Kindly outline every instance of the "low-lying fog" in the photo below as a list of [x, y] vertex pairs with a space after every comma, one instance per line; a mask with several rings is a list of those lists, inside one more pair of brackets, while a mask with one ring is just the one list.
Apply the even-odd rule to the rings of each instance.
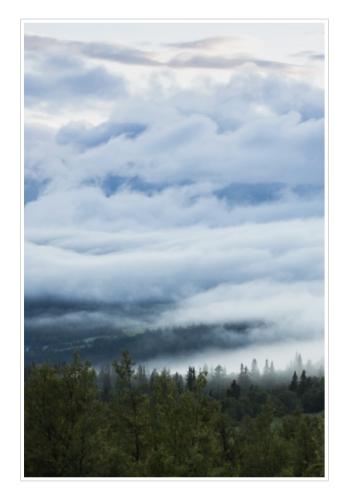
[[218, 364], [227, 369], [227, 373], [238, 373], [241, 363], [250, 368], [252, 360], [256, 358], [260, 370], [262, 371], [266, 360], [273, 361], [276, 369], [284, 370], [289, 367], [294, 360], [297, 353], [301, 355], [305, 365], [309, 360], [316, 368], [324, 365], [324, 343], [322, 340], [300, 341], [281, 342], [265, 345], [253, 345], [234, 350], [224, 350], [216, 349], [194, 354], [181, 356], [155, 358], [143, 364], [149, 371], [156, 369], [160, 371], [165, 368], [173, 372], [185, 373], [190, 365], [201, 369], [206, 367], [210, 373]]

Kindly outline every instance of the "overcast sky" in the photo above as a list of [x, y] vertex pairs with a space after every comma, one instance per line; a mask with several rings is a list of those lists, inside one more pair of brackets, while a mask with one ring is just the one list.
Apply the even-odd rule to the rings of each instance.
[[[25, 296], [29, 299], [117, 303], [158, 302], [171, 304], [154, 319], [158, 326], [239, 321], [263, 321], [271, 325], [269, 334], [279, 341], [297, 339], [314, 341], [323, 338], [324, 156], [324, 36], [322, 23], [125, 23], [121, 24], [73, 23], [25, 23], [25, 235], [26, 239]], [[261, 344], [262, 331], [257, 334], [256, 342]]]

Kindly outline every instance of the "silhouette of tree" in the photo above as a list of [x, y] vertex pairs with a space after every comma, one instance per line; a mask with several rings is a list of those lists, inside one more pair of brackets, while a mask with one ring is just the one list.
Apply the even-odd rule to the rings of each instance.
[[298, 388], [298, 377], [296, 371], [295, 371], [292, 378], [290, 385], [289, 384], [289, 389], [294, 392], [297, 392]]
[[296, 353], [294, 364], [294, 368], [297, 373], [301, 373], [303, 369], [303, 363], [302, 356], [298, 353]]
[[251, 365], [251, 376], [254, 378], [258, 378], [260, 376], [260, 372], [258, 366], [257, 360], [255, 359], [253, 359]]
[[186, 378], [187, 389], [190, 391], [194, 391], [196, 388], [196, 374], [195, 369], [194, 367], [190, 367], [189, 366], [188, 371]]
[[304, 394], [307, 390], [310, 384], [310, 377], [309, 379], [306, 375], [306, 371], [304, 369], [301, 374], [298, 386], [298, 392], [300, 395]]
[[268, 359], [265, 360], [265, 365], [263, 371], [263, 375], [265, 376], [269, 375], [270, 372], [269, 363]]
[[227, 391], [227, 395], [236, 399], [239, 399], [241, 392], [241, 388], [237, 383], [235, 379], [234, 379], [231, 384], [229, 389]]

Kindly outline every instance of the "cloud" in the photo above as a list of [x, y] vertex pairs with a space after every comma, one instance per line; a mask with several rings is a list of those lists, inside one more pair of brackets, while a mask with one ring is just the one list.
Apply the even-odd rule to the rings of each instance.
[[187, 50], [199, 50], [200, 54], [192, 56], [180, 52], [172, 58], [168, 57], [164, 60], [159, 59], [155, 53], [127, 46], [106, 43], [71, 41], [33, 35], [26, 35], [24, 44], [26, 52], [61, 53], [68, 53], [102, 61], [109, 61], [129, 65], [156, 67], [190, 68], [230, 69], [249, 64], [253, 64], [260, 68], [270, 70], [296, 70], [298, 66], [278, 61], [260, 59], [248, 54], [240, 54], [234, 53], [231, 57], [219, 55], [205, 55], [205, 53], [216, 47], [224, 45], [228, 46], [229, 53], [229, 43], [239, 41], [237, 37], [215, 37], [185, 42], [166, 44], [165, 47]]
[[[80, 215], [76, 206], [74, 214], [66, 210], [67, 198], [64, 206], [58, 203], [60, 209], [58, 225], [51, 219], [51, 226], [47, 226], [43, 213], [53, 214], [52, 209], [36, 202], [27, 206], [33, 208], [37, 203], [37, 221], [26, 232], [26, 296], [31, 297], [49, 296], [64, 298], [110, 302], [129, 302], [158, 300], [171, 301], [216, 286], [221, 283], [240, 283], [257, 279], [262, 280], [269, 276], [274, 280], [286, 282], [323, 279], [323, 225], [319, 219], [310, 219], [219, 228], [194, 226], [172, 229], [157, 228], [150, 230], [150, 223], [154, 225], [154, 209], [151, 219], [141, 221], [146, 229], [141, 231], [125, 213], [119, 215], [123, 227], [116, 230], [108, 218], [118, 212], [109, 206], [108, 217], [104, 212], [101, 217], [96, 204], [89, 204], [89, 212], [94, 219], [93, 224], [88, 214]], [[33, 222], [34, 214], [29, 211], [27, 215]], [[90, 219], [85, 227], [85, 215]], [[100, 224], [103, 219], [104, 233]], [[170, 221], [168, 213], [165, 220]]]
[[323, 144], [324, 124], [323, 119], [302, 121], [296, 112], [280, 116], [259, 117], [241, 126], [237, 130], [220, 133], [215, 122], [211, 118], [201, 115], [179, 116], [174, 122], [154, 123], [128, 147], [128, 141], [123, 137], [118, 137], [77, 157], [65, 158], [70, 167], [63, 182], [70, 183], [80, 182], [82, 178], [111, 174], [127, 177], [138, 176], [146, 181], [179, 183], [188, 181], [199, 182], [213, 182], [223, 186], [235, 182], [281, 182], [293, 184], [310, 183], [322, 184], [324, 176], [323, 154]]
[[127, 187], [129, 181], [125, 178], [111, 178], [97, 184], [67, 191], [51, 191], [47, 181], [43, 184], [39, 199], [27, 206], [27, 215], [31, 227], [47, 224], [57, 228], [62, 224], [80, 225], [88, 229], [99, 228], [99, 230], [113, 231], [144, 227], [149, 228], [181, 227], [205, 224], [211, 227], [224, 227], [257, 222], [261, 223], [310, 217], [323, 217], [324, 213], [322, 190], [307, 186], [298, 186], [291, 189], [286, 187], [277, 191], [271, 191], [264, 186], [262, 191], [260, 185], [253, 187], [249, 185], [231, 185], [220, 193], [208, 185], [193, 186], [161, 187], [131, 183], [135, 188]]
[[125, 91], [124, 80], [120, 77], [112, 75], [102, 68], [87, 69], [72, 71], [67, 74], [49, 74], [44, 75], [40, 74], [29, 73], [25, 75], [24, 80], [25, 102], [26, 106], [46, 106], [59, 107], [64, 103], [73, 101], [74, 105], [79, 106], [89, 99], [98, 99], [105, 100], [124, 95]]
[[324, 115], [324, 94], [322, 90], [284, 76], [272, 75], [261, 76], [256, 71], [250, 70], [236, 72], [227, 84], [215, 86], [204, 86], [204, 92], [198, 89], [182, 91], [171, 99], [177, 108], [186, 114], [191, 113], [198, 113], [206, 115], [214, 119], [220, 130], [234, 130], [243, 124], [247, 124], [263, 117], [278, 116], [290, 113], [298, 113], [302, 121], [313, 119], [321, 119]]
[[[323, 224], [322, 219], [306, 219], [218, 228], [196, 226], [150, 230], [148, 224], [144, 224], [145, 229], [132, 228], [131, 223], [121, 230], [100, 231], [95, 219], [95, 229], [87, 229], [82, 225], [37, 226], [26, 231], [25, 270], [25, 291], [26, 305], [33, 311], [26, 324], [27, 331], [64, 332], [69, 334], [125, 336], [139, 331], [142, 335], [129, 344], [122, 340], [121, 348], [129, 348], [143, 360], [157, 355], [172, 354], [173, 346], [181, 352], [213, 347], [233, 348], [248, 345], [317, 338], [323, 336]], [[235, 325], [246, 324], [246, 332], [224, 330], [223, 324]], [[35, 303], [43, 303], [43, 311], [35, 311]]]
[[49, 37], [43, 37], [32, 35], [26, 35], [24, 44], [25, 50], [35, 52], [46, 52], [53, 51], [66, 54], [72, 53], [76, 55], [81, 55], [93, 59], [117, 62], [125, 64], [136, 65], [160, 66], [162, 64], [152, 58], [152, 53], [145, 51], [121, 45], [95, 42], [85, 42], [62, 40]]
[[[201, 323], [210, 328], [208, 346], [226, 340], [229, 346], [238, 346], [239, 336], [224, 332], [224, 323], [246, 322], [252, 325], [241, 341], [255, 343], [321, 336], [323, 331], [324, 101], [323, 91], [289, 76], [293, 66], [242, 54], [224, 55], [220, 49], [233, 41], [217, 38], [174, 43], [167, 47], [166, 60], [155, 53], [118, 45], [66, 41], [30, 36], [26, 39], [27, 63], [25, 82], [26, 105], [31, 112], [25, 131], [25, 301], [32, 314], [27, 316], [26, 327], [33, 330], [67, 329], [72, 332], [103, 330], [114, 332], [114, 328], [151, 329], [182, 327], [186, 329]], [[173, 68], [233, 69], [228, 82], [218, 83], [200, 79], [182, 86]], [[130, 86], [136, 70], [127, 68], [126, 74], [114, 73], [110, 61], [135, 66], [161, 67], [170, 75], [169, 85], [162, 83], [156, 70], [141, 91]], [[85, 108], [88, 117], [94, 109], [103, 109], [104, 118], [85, 120], [67, 118], [62, 126], [55, 123], [54, 116]], [[41, 112], [50, 117], [49, 126], [37, 125]], [[168, 344], [162, 337], [162, 349], [179, 341], [175, 333]], [[155, 345], [155, 335], [152, 331], [147, 345]]]
[[[47, 132], [43, 133], [41, 140], [37, 131], [34, 139], [35, 147], [29, 145], [29, 160], [25, 173], [30, 172], [34, 164], [44, 178], [51, 178], [57, 186], [73, 187], [93, 180], [102, 183], [102, 179], [113, 177], [132, 179], [138, 178], [147, 183], [213, 182], [220, 187], [235, 183], [254, 183], [323, 184], [324, 172], [324, 147], [323, 92], [289, 79], [276, 77], [260, 77], [254, 72], [235, 75], [227, 84], [208, 87], [204, 90], [197, 88], [193, 91], [177, 90], [167, 95], [154, 95], [150, 98], [126, 96], [117, 100], [110, 118], [94, 126], [87, 123], [68, 123], [60, 129], [49, 132], [50, 150], [47, 144]], [[80, 106], [84, 99], [79, 100], [75, 95]]]
[[325, 57], [323, 53], [312, 51], [302, 51], [292, 54], [292, 57], [300, 58], [309, 59], [313, 61], [324, 61]]
[[323, 336], [324, 316], [323, 284], [319, 281], [312, 281], [280, 283], [271, 281], [261, 280], [237, 284], [223, 284], [183, 300], [175, 310], [163, 314], [161, 318], [162, 324], [176, 325], [183, 325], [203, 323], [207, 324], [231, 322], [268, 322], [271, 328], [255, 327], [253, 334], [259, 336], [262, 342], [269, 336], [267, 340], [275, 341], [295, 335], [299, 336], [303, 331], [305, 337], [315, 337], [319, 338]]
[[239, 42], [240, 38], [238, 37], [210, 37], [201, 39], [182, 42], [170, 43], [164, 45], [167, 47], [179, 49], [200, 50], [211, 50], [216, 48], [220, 46], [229, 45], [235, 44]]
[[[285, 188], [275, 200], [265, 199], [258, 203], [251, 200], [238, 202], [237, 195], [232, 195], [232, 189], [229, 196], [219, 195], [208, 184], [169, 187], [154, 191], [135, 191], [121, 185], [113, 193], [109, 193], [106, 186], [85, 186], [68, 190], [50, 191], [48, 186], [43, 196], [26, 206], [26, 213], [29, 221], [28, 228], [44, 226], [56, 227], [68, 225], [110, 231], [144, 228], [149, 229], [188, 227], [195, 225], [207, 225], [211, 227], [224, 227], [257, 222], [267, 222], [308, 217], [323, 217], [323, 200], [319, 191], [302, 196]], [[240, 192], [244, 192], [243, 186]]]
[[246, 55], [236, 55], [232, 57], [212, 56], [207, 56], [201, 55], [192, 57], [182, 54], [170, 60], [167, 64], [169, 66], [179, 68], [199, 68], [222, 69], [229, 69], [236, 68], [240, 66], [252, 64], [264, 69], [279, 70], [284, 70], [295, 69], [297, 66], [276, 61], [260, 59]]
[[73, 122], [59, 129], [56, 138], [58, 144], [75, 146], [80, 152], [106, 143], [114, 137], [124, 136], [126, 138], [135, 138], [147, 129], [145, 125], [138, 123], [118, 123], [109, 121], [100, 124], [94, 127], [89, 126], [83, 123]]

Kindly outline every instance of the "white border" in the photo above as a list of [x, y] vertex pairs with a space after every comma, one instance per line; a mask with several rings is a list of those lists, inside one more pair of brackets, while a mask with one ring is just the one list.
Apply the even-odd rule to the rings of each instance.
[[[345, 381], [345, 362], [346, 342], [345, 327], [346, 239], [345, 224], [346, 202], [345, 189], [346, 183], [345, 124], [345, 108], [346, 71], [343, 64], [346, 41], [345, 18], [342, 2], [335, 0], [291, 0], [287, 2], [272, 0], [244, 0], [237, 2], [218, 0], [209, 3], [198, 0], [176, 0], [172, 2], [161, 2], [157, 0], [127, 0], [123, 4], [100, 0], [93, 2], [63, 0], [48, 2], [41, 0], [12, 0], [4, 5], [1, 18], [1, 61], [4, 69], [1, 80], [2, 118], [0, 125], [2, 133], [1, 157], [3, 177], [0, 218], [3, 240], [0, 248], [2, 269], [0, 284], [1, 312], [2, 353], [0, 382], [2, 401], [0, 416], [0, 466], [1, 492], [4, 498], [13, 498], [61, 500], [62, 494], [68, 498], [82, 494], [85, 500], [95, 500], [95, 495], [122, 496], [128, 498], [173, 499], [197, 496], [201, 500], [218, 497], [223, 498], [234, 497], [253, 500], [259, 498], [289, 500], [313, 496], [314, 500], [343, 499], [345, 491]], [[289, 483], [267, 482], [226, 483], [222, 482], [184, 483], [178, 481], [167, 483], [111, 483], [55, 482], [53, 488], [51, 483], [30, 483], [20, 481], [20, 456], [19, 437], [20, 403], [19, 392], [20, 382], [18, 353], [20, 348], [20, 318], [18, 313], [20, 292], [19, 252], [20, 240], [19, 223], [20, 215], [19, 192], [20, 177], [19, 170], [20, 155], [18, 126], [20, 109], [19, 98], [19, 18], [35, 18], [42, 17], [60, 19], [68, 16], [77, 18], [82, 14], [91, 19], [98, 17], [109, 18], [162, 17], [175, 19], [184, 16], [210, 18], [280, 17], [286, 19], [309, 17], [329, 19], [330, 28], [329, 137], [329, 233], [330, 237], [329, 260], [329, 350], [330, 354], [329, 375], [329, 403], [331, 411], [329, 415], [329, 482], [320, 483]]]
[[[271, 19], [228, 19], [224, 18], [210, 19], [166, 19], [125, 19], [21, 19], [21, 142], [21, 263], [21, 386], [21, 480], [26, 482], [57, 481], [137, 481], [221, 481], [266, 481], [282, 481], [287, 482], [296, 481], [300, 482], [311, 481], [323, 482], [328, 480], [328, 448], [329, 444], [328, 419], [328, 383], [326, 383], [326, 390], [325, 453], [325, 478], [242, 478], [235, 477], [225, 478], [173, 478], [169, 477], [151, 478], [128, 478], [124, 477], [106, 478], [25, 478], [24, 473], [24, 422], [23, 413], [24, 401], [23, 378], [24, 356], [24, 302], [23, 293], [24, 285], [24, 207], [23, 196], [24, 174], [24, 148], [23, 144], [24, 134], [24, 85], [23, 81], [24, 47], [24, 26], [33, 23], [37, 24], [56, 23], [67, 24], [120, 23], [124, 24], [129, 23], [159, 23], [173, 23], [180, 24], [193, 23], [197, 24], [210, 23], [221, 24], [242, 23], [257, 24], [270, 23], [274, 24], [283, 23], [297, 24], [301, 23], [310, 24], [323, 24], [324, 28], [325, 52], [326, 57], [325, 64], [325, 109], [328, 110], [328, 19], [287, 19], [283, 18]], [[328, 112], [326, 112], [325, 139], [325, 220], [328, 221], [328, 174], [329, 170], [328, 161]], [[324, 344], [326, 375], [329, 367], [328, 356], [328, 340], [329, 336], [328, 327], [328, 279], [326, 279], [325, 304], [325, 340]], [[325, 269], [328, 270], [328, 223], [325, 223]]]

